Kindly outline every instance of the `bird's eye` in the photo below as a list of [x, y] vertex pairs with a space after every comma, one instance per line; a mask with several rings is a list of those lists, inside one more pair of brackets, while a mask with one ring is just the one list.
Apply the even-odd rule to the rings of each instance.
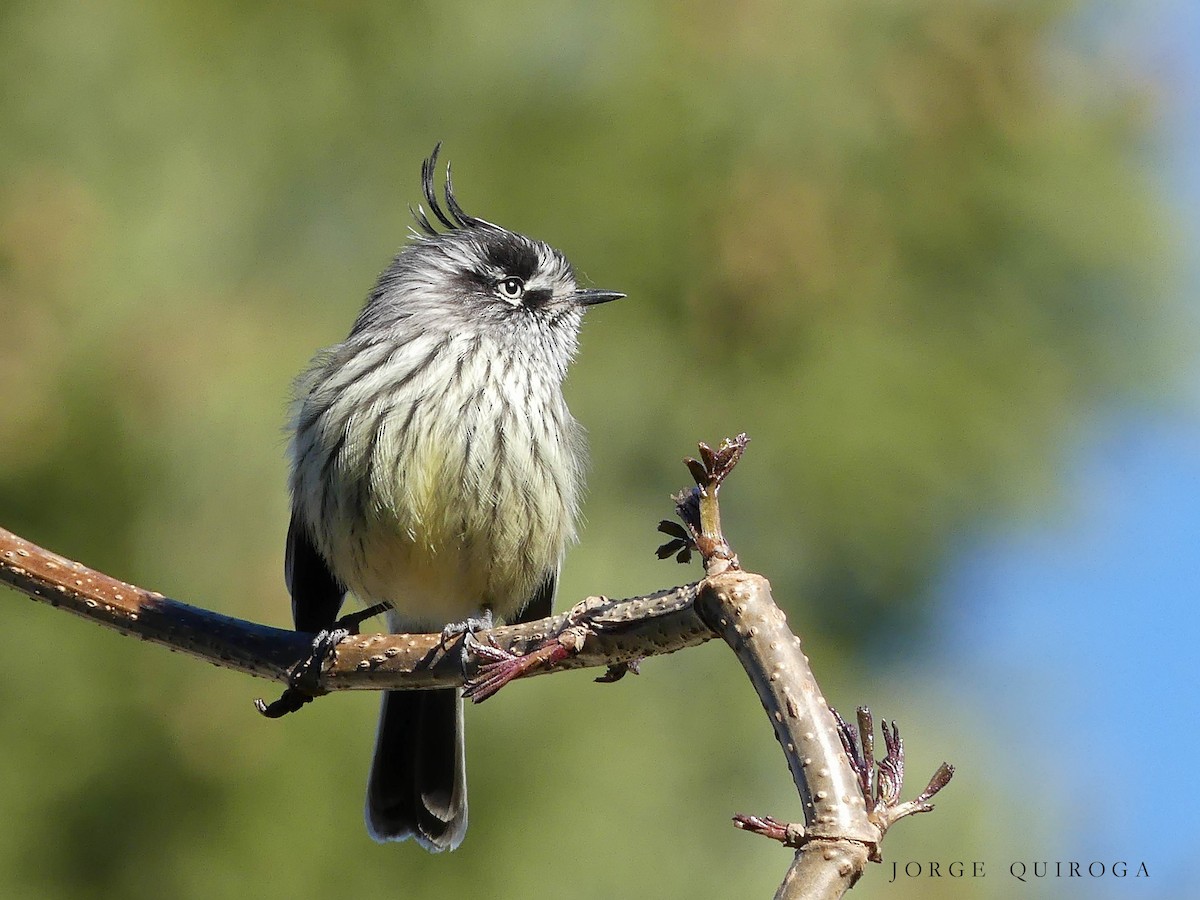
[[501, 280], [497, 283], [497, 288], [502, 298], [511, 301], [515, 301], [520, 299], [524, 293], [525, 287], [523, 280], [517, 277], [508, 277]]

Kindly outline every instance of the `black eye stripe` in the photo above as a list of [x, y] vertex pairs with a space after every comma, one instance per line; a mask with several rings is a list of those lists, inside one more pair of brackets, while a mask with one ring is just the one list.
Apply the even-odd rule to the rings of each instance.
[[526, 290], [522, 298], [522, 304], [529, 309], [538, 309], [543, 307], [550, 303], [552, 299], [552, 291], [548, 289], [537, 289], [535, 290]]

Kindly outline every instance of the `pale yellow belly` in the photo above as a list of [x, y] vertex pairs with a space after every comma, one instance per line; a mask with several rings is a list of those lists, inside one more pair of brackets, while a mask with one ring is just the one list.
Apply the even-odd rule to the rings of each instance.
[[364, 407], [349, 391], [335, 398], [307, 434], [303, 451], [326, 463], [297, 468], [295, 495], [301, 498], [319, 550], [348, 589], [367, 603], [389, 602], [397, 610], [396, 623], [430, 630], [477, 616], [487, 607], [503, 618], [511, 617], [529, 601], [544, 579], [559, 567], [566, 545], [573, 540], [584, 456], [582, 432], [567, 410], [557, 385], [538, 382], [525, 366], [505, 366], [494, 353], [479, 352], [478, 372], [451, 385], [412, 383], [401, 399], [384, 394], [375, 406]]

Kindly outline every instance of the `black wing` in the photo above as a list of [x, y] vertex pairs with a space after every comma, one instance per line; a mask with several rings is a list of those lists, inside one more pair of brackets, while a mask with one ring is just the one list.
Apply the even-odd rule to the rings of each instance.
[[557, 590], [558, 567], [548, 572], [528, 603], [519, 613], [510, 624], [521, 624], [546, 618], [552, 615], [552, 609]]
[[285, 556], [285, 579], [292, 598], [293, 619], [297, 631], [316, 632], [332, 628], [338, 616], [346, 591], [334, 576], [323, 558], [314, 546], [306, 528], [293, 511], [288, 531]]

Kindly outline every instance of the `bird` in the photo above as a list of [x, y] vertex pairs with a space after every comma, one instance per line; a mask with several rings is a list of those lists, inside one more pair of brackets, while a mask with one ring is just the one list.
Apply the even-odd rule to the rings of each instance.
[[[421, 167], [424, 203], [410, 209], [415, 221], [407, 242], [377, 279], [345, 340], [319, 353], [296, 380], [289, 430], [291, 516], [286, 540], [285, 573], [296, 630], [316, 633], [333, 627], [348, 593], [366, 604], [383, 606], [391, 633], [476, 630], [495, 621], [524, 622], [547, 617], [552, 609], [565, 550], [575, 539], [586, 461], [585, 432], [569, 412], [562, 390], [586, 309], [626, 296], [622, 292], [581, 287], [565, 254], [549, 245], [466, 213], [455, 196], [449, 163], [445, 170], [443, 210], [435, 185], [440, 141]], [[467, 821], [463, 700], [460, 689], [385, 691], [368, 783], [365, 814], [368, 833], [379, 843], [412, 839], [431, 852], [457, 849], [465, 836]]]

